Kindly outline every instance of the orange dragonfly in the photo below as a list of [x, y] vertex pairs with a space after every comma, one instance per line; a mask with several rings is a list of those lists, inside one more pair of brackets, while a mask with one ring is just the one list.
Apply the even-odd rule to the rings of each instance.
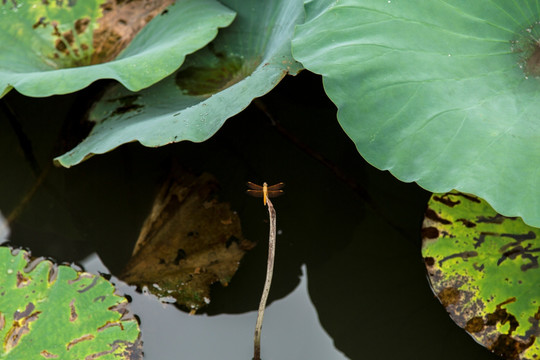
[[285, 183], [281, 182], [274, 185], [268, 186], [265, 181], [262, 186], [251, 182], [246, 182], [249, 189], [245, 192], [249, 195], [256, 197], [262, 197], [264, 205], [266, 206], [267, 200], [269, 198], [280, 196], [284, 193], [282, 189], [285, 185]]

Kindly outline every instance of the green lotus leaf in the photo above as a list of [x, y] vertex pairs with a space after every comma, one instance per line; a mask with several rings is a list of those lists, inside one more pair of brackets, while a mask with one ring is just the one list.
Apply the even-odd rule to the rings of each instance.
[[540, 358], [540, 288], [537, 283], [540, 276], [539, 258], [540, 248], [540, 229], [528, 226], [521, 219], [505, 217], [499, 214], [485, 201], [472, 195], [456, 192], [434, 195], [430, 199], [423, 226], [423, 245], [422, 252], [427, 268], [432, 289], [455, 322], [469, 333], [473, 338], [493, 352], [507, 359], [533, 360]]
[[[236, 15], [215, 0], [180, 0], [149, 22], [113, 61], [99, 63], [105, 55], [95, 53], [94, 49], [105, 45], [95, 43], [95, 33], [100, 30], [105, 33], [109, 29], [99, 29], [98, 21], [102, 18], [102, 7], [104, 0], [67, 1], [11, 0], [0, 3], [0, 96], [5, 95], [12, 87], [24, 95], [40, 97], [73, 92], [81, 89], [98, 79], [116, 79], [129, 89], [136, 91], [149, 86], [169, 75], [183, 63], [186, 55], [203, 47], [216, 36], [218, 27], [228, 26]], [[104, 36], [100, 41], [112, 43], [109, 48], [116, 46], [117, 36], [114, 32], [108, 37]], [[130, 19], [126, 16], [115, 20], [129, 25]]]
[[274, 88], [287, 73], [296, 74], [302, 67], [291, 56], [291, 40], [295, 25], [303, 20], [303, 5], [301, 0], [283, 0], [268, 2], [253, 0], [228, 0], [222, 2], [238, 13], [237, 18], [230, 27], [221, 31], [218, 37], [206, 48], [188, 57], [180, 70], [153, 86], [138, 93], [131, 92], [118, 85], [107, 91], [88, 117], [94, 126], [87, 138], [71, 151], [55, 159], [60, 164], [67, 167], [74, 165], [94, 154], [102, 154], [128, 142], [137, 141], [146, 146], [159, 146], [184, 140], [200, 142], [209, 138], [222, 126], [225, 120], [246, 108], [254, 98], [261, 96]]
[[536, 1], [479, 0], [475, 1], [456, 0], [442, 1], [314, 0], [306, 4], [306, 22], [298, 27], [293, 42], [293, 54], [307, 69], [323, 75], [325, 91], [338, 108], [338, 120], [364, 158], [379, 169], [387, 170], [404, 182], [414, 181], [432, 192], [443, 192], [454, 189], [478, 195], [485, 199], [499, 212], [507, 216], [521, 216], [529, 225], [540, 226], [540, 186], [538, 168], [540, 157], [540, 85], [537, 68], [540, 9]]
[[139, 338], [140, 332], [136, 319], [127, 319], [126, 312], [127, 300], [114, 294], [114, 286], [102, 277], [83, 272], [78, 272], [67, 266], [57, 266], [45, 259], [31, 259], [26, 251], [0, 247], [0, 337], [2, 341], [0, 349], [0, 358], [5, 359], [104, 359], [142, 359], [141, 343]]

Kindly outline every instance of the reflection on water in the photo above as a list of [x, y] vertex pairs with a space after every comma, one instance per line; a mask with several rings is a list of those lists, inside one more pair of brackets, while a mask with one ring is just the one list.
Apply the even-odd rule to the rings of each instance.
[[1, 243], [7, 240], [9, 236], [10, 231], [9, 226], [6, 220], [3, 216], [2, 212], [0, 210], [0, 243]]
[[[390, 359], [439, 360], [495, 360], [499, 358], [477, 344], [461, 329], [454, 324], [429, 288], [420, 251], [420, 229], [428, 194], [415, 185], [401, 183], [388, 173], [374, 169], [361, 158], [336, 121], [335, 110], [321, 91], [320, 78], [305, 73], [289, 79], [262, 99], [283, 129], [277, 132], [264, 113], [252, 107], [228, 121], [214, 137], [201, 144], [181, 143], [151, 150], [136, 144], [127, 145], [70, 169], [52, 169], [16, 219], [10, 224], [12, 245], [29, 247], [35, 256], [51, 256], [60, 261], [77, 261], [96, 251], [112, 273], [118, 274], [127, 262], [142, 224], [150, 209], [162, 175], [168, 170], [172, 159], [198, 172], [212, 172], [221, 184], [220, 198], [241, 216], [243, 236], [259, 244], [243, 258], [239, 269], [227, 288], [214, 286], [207, 315], [188, 316], [169, 306], [164, 307], [145, 297], [134, 296], [135, 312], [141, 316], [147, 359], [236, 359], [251, 359], [254, 326], [266, 269], [268, 227], [266, 208], [245, 195], [245, 181], [287, 182], [287, 194], [276, 200], [278, 234], [274, 277], [262, 334], [263, 359], [291, 359], [328, 360], [344, 358], [332, 346], [332, 342], [351, 359], [386, 360]], [[8, 96], [33, 147], [40, 167], [44, 169], [54, 156], [56, 139], [73, 97], [57, 97], [30, 100], [12, 92]], [[32, 169], [9, 122], [0, 110], [0, 165], [2, 169], [0, 180], [0, 208], [8, 218], [40, 177]], [[306, 277], [301, 275], [301, 264], [306, 264], [309, 275], [309, 299], [306, 293]], [[317, 318], [331, 337], [323, 333]]]
[[[190, 316], [171, 305], [163, 305], [152, 295], [146, 295], [136, 292], [133, 286], [128, 286], [114, 276], [111, 281], [115, 283], [121, 294], [127, 294], [132, 297], [131, 310], [140, 317], [143, 340], [143, 346], [146, 359], [170, 359], [174, 358], [195, 360], [218, 359], [251, 359], [253, 354], [253, 333], [257, 312], [253, 311], [236, 315], [228, 315], [224, 314], [215, 316], [201, 315]], [[262, 334], [262, 356], [263, 360], [294, 359], [315, 359], [336, 360], [348, 359], [333, 346], [333, 341], [320, 325], [317, 314], [308, 294], [306, 268], [303, 264], [300, 285], [285, 298], [273, 302], [266, 310]], [[94, 273], [108, 271], [95, 252], [81, 262], [85, 270]]]

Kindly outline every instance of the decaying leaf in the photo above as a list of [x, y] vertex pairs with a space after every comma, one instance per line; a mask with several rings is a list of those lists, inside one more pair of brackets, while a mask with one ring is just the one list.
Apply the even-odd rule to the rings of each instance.
[[144, 26], [157, 15], [165, 10], [169, 6], [176, 0], [133, 0], [129, 1], [121, 0], [107, 0], [101, 7], [103, 12], [103, 16], [98, 21], [99, 26], [94, 33], [94, 47], [95, 51], [92, 57], [92, 64], [103, 63], [114, 59], [131, 41]]
[[69, 266], [53, 264], [51, 261], [41, 258], [32, 259], [29, 253], [23, 250], [14, 250], [8, 247], [0, 247], [0, 340], [0, 358], [8, 360], [37, 359], [101, 359], [106, 360], [119, 359], [128, 360], [143, 359], [139, 327], [137, 322], [128, 310], [128, 303], [126, 299], [115, 294], [114, 286], [103, 277], [84, 272], [77, 271]]
[[218, 28], [229, 26], [236, 14], [215, 0], [177, 0], [169, 6], [172, 0], [87, 0], [83, 1], [65, 0], [11, 0], [0, 2], [0, 98], [13, 88], [22, 94], [29, 96], [43, 97], [55, 94], [66, 94], [82, 89], [99, 79], [115, 79], [131, 91], [138, 91], [158, 82], [179, 68], [186, 56], [202, 48], [215, 38]]
[[433, 290], [454, 321], [463, 328], [478, 342], [503, 358], [530, 360], [540, 358], [540, 269], [539, 265], [540, 241], [540, 229], [528, 226], [519, 218], [505, 217], [497, 213], [483, 200], [471, 195], [455, 192], [443, 194], [434, 194], [430, 200], [423, 225], [423, 255]]
[[127, 282], [142, 287], [146, 286], [151, 292], [162, 298], [174, 298], [178, 304], [195, 311], [210, 302], [210, 285], [218, 281], [226, 286], [234, 274], [245, 251], [252, 248], [253, 244], [242, 237], [239, 217], [231, 211], [228, 204], [217, 202], [215, 195], [217, 188], [216, 180], [210, 175], [206, 173], [198, 177], [186, 172], [175, 171], [163, 185], [155, 200], [150, 214], [144, 223], [130, 260], [125, 269], [121, 278]]

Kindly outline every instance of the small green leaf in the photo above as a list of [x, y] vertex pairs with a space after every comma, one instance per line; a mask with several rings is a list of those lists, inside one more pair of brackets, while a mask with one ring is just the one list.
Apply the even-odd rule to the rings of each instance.
[[540, 229], [527, 226], [521, 219], [505, 217], [497, 213], [483, 200], [474, 196], [456, 192], [442, 194], [434, 194], [430, 200], [423, 226], [423, 253], [433, 291], [456, 323], [470, 333], [473, 338], [493, 352], [507, 359], [533, 360], [540, 358], [540, 287], [537, 282], [540, 277], [539, 257], [540, 251]]
[[138, 141], [144, 145], [153, 147], [186, 140], [201, 142], [212, 136], [228, 118], [242, 111], [255, 98], [263, 95], [275, 87], [287, 73], [295, 74], [302, 68], [291, 56], [291, 40], [295, 25], [303, 21], [303, 5], [301, 0], [281, 0], [269, 2], [254, 0], [226, 0], [224, 4], [238, 12], [238, 19], [228, 28], [223, 30], [211, 45], [187, 58], [185, 63], [176, 73], [153, 86], [138, 93], [133, 93], [118, 85], [107, 91], [90, 114], [89, 120], [96, 124], [88, 137], [74, 149], [55, 159], [61, 165], [67, 167], [77, 164], [94, 154], [102, 154], [128, 142]]
[[[95, 64], [94, 48], [103, 45], [94, 43], [96, 31], [99, 26], [108, 26], [98, 22], [102, 16], [102, 0], [69, 1], [13, 0], [0, 3], [0, 95], [5, 95], [12, 87], [24, 95], [39, 97], [73, 92], [81, 89], [98, 79], [116, 79], [129, 89], [136, 91], [149, 86], [169, 75], [183, 63], [186, 55], [203, 47], [217, 35], [217, 28], [228, 26], [236, 14], [214, 0], [180, 0], [149, 22], [114, 60]], [[102, 41], [115, 43], [114, 31], [110, 38], [104, 37]], [[130, 19], [121, 18], [116, 21], [124, 21], [127, 28]]]
[[64, 360], [77, 359], [142, 359], [141, 344], [139, 338], [139, 328], [135, 319], [127, 319], [126, 314], [127, 299], [114, 294], [114, 287], [102, 277], [83, 272], [78, 272], [67, 266], [57, 266], [45, 259], [36, 259], [32, 261], [26, 251], [0, 247], [0, 340], [0, 358], [17, 360], [24, 359], [60, 359]]

